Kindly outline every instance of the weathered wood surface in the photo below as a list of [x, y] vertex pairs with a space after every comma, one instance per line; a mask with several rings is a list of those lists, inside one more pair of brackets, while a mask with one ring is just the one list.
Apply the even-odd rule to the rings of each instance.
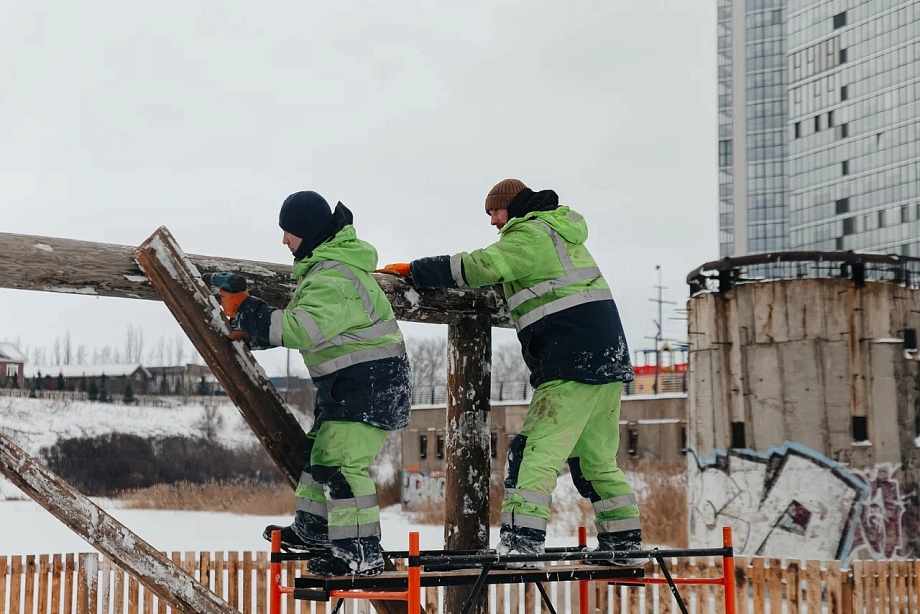
[[[491, 468], [490, 442], [491, 330], [487, 317], [482, 316], [451, 325], [448, 330], [448, 355], [447, 404], [445, 501], [450, 502], [445, 511], [445, 549], [483, 549], [489, 547], [489, 503]], [[460, 586], [445, 588], [445, 614], [460, 614], [472, 587]], [[488, 593], [482, 593], [471, 612], [480, 613], [488, 612]]]
[[[226, 337], [230, 330], [216, 297], [208, 290], [194, 264], [185, 254], [167, 229], [162, 227], [135, 250], [135, 257], [155, 288], [229, 397], [292, 487], [296, 488], [301, 472], [301, 455], [306, 445], [305, 433], [245, 344], [241, 341], [231, 342]], [[404, 614], [407, 610], [405, 602], [373, 601], [375, 608], [385, 614]]]
[[135, 251], [135, 257], [157, 291], [226, 393], [292, 487], [296, 488], [302, 469], [301, 455], [307, 444], [307, 436], [243, 341], [231, 342], [226, 337], [230, 330], [216, 298], [206, 286], [194, 264], [188, 259], [167, 229], [161, 227]]
[[0, 432], [0, 471], [17, 487], [28, 495], [91, 545], [139, 578], [144, 585], [177, 610], [185, 612], [228, 614], [235, 612], [228, 604], [196, 582], [140, 537], [123, 526], [111, 516], [34, 459]]
[[[161, 299], [135, 261], [132, 247], [59, 238], [0, 233], [0, 288], [5, 288], [152, 300]], [[374, 274], [389, 299], [399, 320], [439, 324], [449, 324], [474, 315], [488, 314], [492, 326], [508, 328], [512, 326], [502, 294], [498, 289], [437, 291], [413, 289], [403, 278], [392, 275]], [[188, 256], [200, 273], [223, 271], [238, 272], [246, 277], [252, 294], [259, 296], [273, 306], [285, 307], [296, 288], [290, 277], [291, 265], [197, 255]]]

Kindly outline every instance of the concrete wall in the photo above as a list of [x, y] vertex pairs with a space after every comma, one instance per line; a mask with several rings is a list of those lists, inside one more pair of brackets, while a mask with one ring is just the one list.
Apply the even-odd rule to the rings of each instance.
[[[663, 394], [659, 395], [637, 395], [624, 397], [621, 405], [620, 444], [618, 451], [618, 463], [625, 467], [633, 458], [653, 461], [682, 462], [686, 453], [687, 429], [687, 394]], [[411, 413], [409, 426], [402, 431], [403, 489], [403, 503], [410, 505], [428, 500], [443, 501], [446, 460], [438, 456], [438, 442], [444, 440], [446, 424], [446, 409], [442, 406], [416, 406]], [[521, 430], [528, 407], [527, 403], [497, 402], [492, 405], [492, 466], [494, 478], [502, 479], [508, 447], [516, 434]], [[421, 453], [421, 437], [427, 439], [427, 452], [423, 459]]]
[[701, 294], [688, 301], [691, 354], [689, 373], [689, 411], [690, 537], [692, 546], [719, 544], [721, 525], [734, 526], [736, 548], [744, 555], [811, 558], [892, 558], [918, 555], [918, 508], [910, 504], [917, 489], [918, 386], [920, 377], [916, 352], [905, 351], [903, 330], [920, 328], [920, 292], [889, 283], [867, 282], [862, 288], [845, 279], [802, 279], [739, 284], [724, 294]]

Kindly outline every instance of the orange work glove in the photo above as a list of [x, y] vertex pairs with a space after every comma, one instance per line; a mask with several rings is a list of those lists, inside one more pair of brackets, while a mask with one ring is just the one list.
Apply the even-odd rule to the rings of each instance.
[[240, 304], [249, 296], [248, 289], [241, 292], [230, 292], [221, 288], [220, 293], [220, 300], [223, 311], [231, 318], [236, 317]]
[[396, 263], [394, 264], [389, 264], [382, 268], [374, 271], [374, 272], [391, 274], [406, 277], [410, 276], [410, 263]]

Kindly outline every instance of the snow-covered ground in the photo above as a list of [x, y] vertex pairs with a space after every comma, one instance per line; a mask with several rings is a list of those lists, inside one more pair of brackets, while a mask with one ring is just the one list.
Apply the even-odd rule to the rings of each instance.
[[[267, 550], [268, 544], [260, 536], [267, 524], [289, 524], [292, 518], [285, 516], [258, 516], [205, 512], [123, 509], [117, 501], [96, 499], [96, 503], [160, 551], [252, 551]], [[0, 555], [49, 554], [93, 551], [92, 547], [61, 523], [49, 513], [32, 501], [0, 501]], [[419, 531], [422, 549], [437, 549], [443, 547], [443, 526], [413, 524], [398, 506], [382, 510], [383, 548], [390, 550], [408, 549], [408, 535], [410, 531]], [[547, 543], [552, 546], [575, 545], [575, 538], [551, 534]], [[492, 546], [498, 541], [498, 529], [492, 528]]]

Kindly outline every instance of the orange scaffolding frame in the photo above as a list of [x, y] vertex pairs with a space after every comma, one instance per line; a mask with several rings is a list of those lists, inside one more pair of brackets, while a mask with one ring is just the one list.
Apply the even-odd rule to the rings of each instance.
[[[283, 595], [293, 595], [297, 599], [327, 600], [364, 599], [406, 601], [409, 614], [421, 614], [422, 569], [424, 565], [419, 545], [419, 532], [409, 532], [408, 564], [406, 572], [406, 590], [335, 589], [319, 591], [312, 591], [281, 585], [281, 566], [282, 556], [280, 530], [272, 533], [272, 548], [269, 614], [281, 614], [281, 600]], [[723, 586], [725, 614], [736, 614], [736, 600], [734, 579], [735, 569], [731, 527], [723, 527], [723, 547], [714, 554], [723, 558], [723, 572], [721, 577], [709, 578], [672, 578], [663, 557], [686, 557], [711, 555], [714, 551], [702, 549], [698, 550], [650, 551], [649, 556], [658, 562], [663, 577], [627, 577], [563, 580], [578, 582], [579, 598], [579, 614], [590, 614], [589, 599], [589, 586], [591, 582], [619, 585], [668, 585], [682, 612], [686, 614], [686, 606], [677, 588], [682, 585]], [[513, 582], [503, 582], [499, 580], [496, 584], [515, 583], [532, 575], [544, 599], [548, 599], [540, 584], [540, 576], [546, 574], [545, 570], [522, 570], [513, 576]], [[468, 606], [483, 585], [490, 568], [486, 567], [478, 576], [471, 575], [469, 584], [476, 584]], [[587, 533], [585, 527], [580, 527], [578, 533], [580, 552], [587, 549]], [[546, 556], [534, 555], [534, 560], [544, 560]], [[362, 579], [372, 583], [373, 577]], [[527, 557], [517, 556], [515, 560]], [[553, 613], [552, 604], [548, 604]]]

